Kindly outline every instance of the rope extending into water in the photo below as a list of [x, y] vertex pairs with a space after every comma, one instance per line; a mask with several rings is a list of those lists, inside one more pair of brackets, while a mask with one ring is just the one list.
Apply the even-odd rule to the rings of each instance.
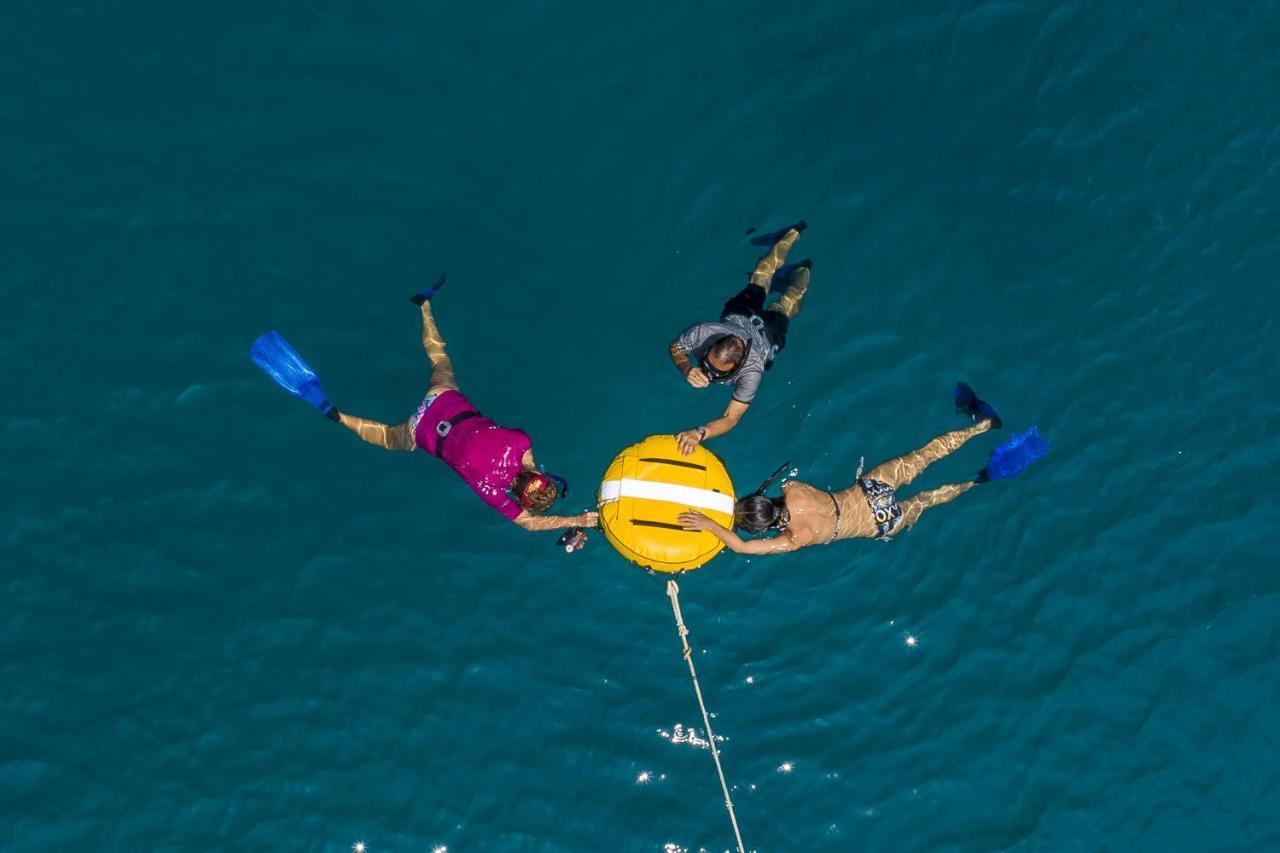
[[683, 621], [678, 598], [679, 589], [674, 579], [667, 582], [667, 594], [671, 601], [677, 629], [683, 648], [683, 656], [688, 664], [691, 677], [704, 722], [708, 739], [725, 800], [725, 804], [733, 827], [739, 853], [746, 853], [716, 744], [716, 739], [712, 729], [697, 677], [692, 655], [692, 650], [687, 639], [689, 632]]

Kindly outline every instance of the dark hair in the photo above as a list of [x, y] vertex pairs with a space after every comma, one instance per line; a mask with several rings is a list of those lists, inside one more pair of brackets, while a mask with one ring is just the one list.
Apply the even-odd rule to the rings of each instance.
[[558, 498], [560, 489], [559, 484], [545, 475], [535, 471], [521, 471], [514, 479], [511, 488], [521, 506], [533, 512], [544, 512], [552, 506]]
[[727, 335], [714, 343], [708, 351], [708, 356], [714, 355], [717, 359], [730, 364], [735, 367], [739, 365], [746, 353], [746, 345], [744, 341], [735, 335]]
[[739, 500], [735, 503], [734, 520], [735, 525], [751, 533], [760, 533], [776, 525], [782, 514], [780, 504], [782, 499], [775, 500], [756, 492]]

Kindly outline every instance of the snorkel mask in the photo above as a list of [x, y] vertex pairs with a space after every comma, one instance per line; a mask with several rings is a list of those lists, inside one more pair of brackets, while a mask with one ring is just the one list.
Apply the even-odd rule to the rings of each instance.
[[709, 345], [699, 360], [699, 366], [712, 382], [726, 382], [731, 380], [738, 372], [746, 360], [747, 353], [744, 351], [737, 364], [727, 370], [721, 370], [712, 364], [709, 357], [716, 345], [729, 336], [719, 337]]
[[707, 355], [702, 355], [699, 366], [712, 382], [724, 382], [729, 380], [737, 370], [737, 366], [730, 370], [726, 371], [718, 370], [710, 361]]

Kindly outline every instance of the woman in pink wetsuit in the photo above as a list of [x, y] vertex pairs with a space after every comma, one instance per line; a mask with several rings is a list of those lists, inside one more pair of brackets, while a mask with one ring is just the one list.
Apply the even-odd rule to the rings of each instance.
[[363, 440], [388, 450], [413, 451], [416, 447], [442, 459], [486, 502], [505, 517], [528, 530], [538, 531], [574, 527], [595, 527], [598, 513], [589, 511], [575, 516], [540, 516], [567, 490], [564, 480], [537, 471], [528, 435], [520, 430], [502, 427], [477, 412], [460, 391], [445, 346], [433, 317], [430, 298], [443, 282], [443, 276], [435, 285], [410, 299], [421, 308], [423, 345], [432, 367], [429, 391], [414, 416], [395, 426], [333, 410], [329, 416], [357, 434]]

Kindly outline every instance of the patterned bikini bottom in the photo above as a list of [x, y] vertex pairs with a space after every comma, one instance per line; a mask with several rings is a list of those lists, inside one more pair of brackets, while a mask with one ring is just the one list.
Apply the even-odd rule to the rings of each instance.
[[902, 522], [902, 511], [896, 497], [894, 488], [884, 482], [867, 478], [862, 478], [855, 481], [866, 497], [875, 520], [877, 534], [876, 538], [883, 541], [889, 541], [892, 534]]

